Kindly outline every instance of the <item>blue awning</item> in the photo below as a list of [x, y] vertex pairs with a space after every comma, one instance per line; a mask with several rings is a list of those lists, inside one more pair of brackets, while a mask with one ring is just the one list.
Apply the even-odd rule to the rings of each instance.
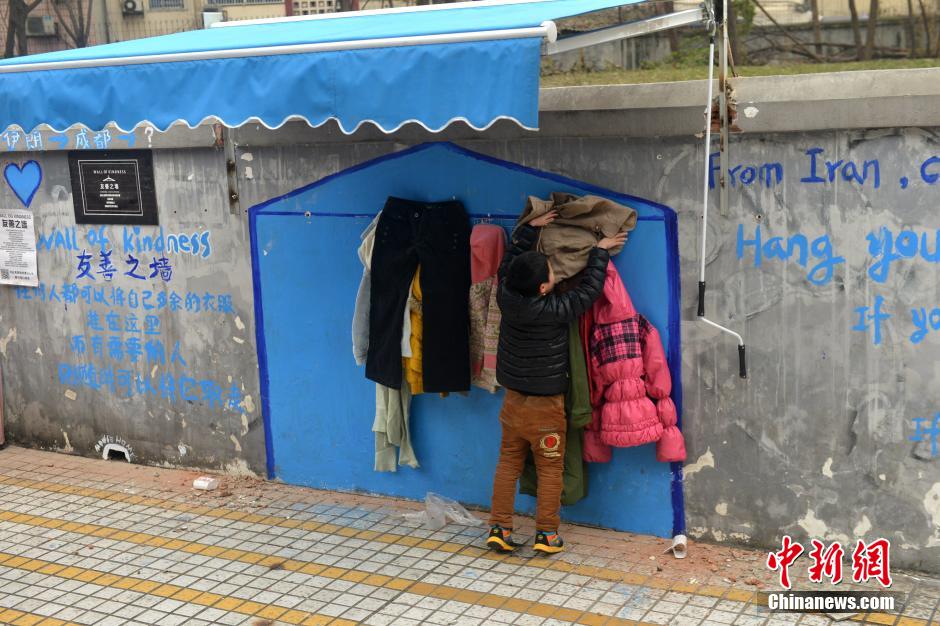
[[125, 132], [147, 123], [160, 131], [180, 122], [192, 127], [211, 120], [233, 128], [252, 121], [274, 129], [292, 119], [303, 119], [314, 127], [334, 118], [346, 134], [369, 122], [389, 133], [411, 121], [437, 132], [458, 119], [479, 130], [501, 119], [512, 119], [525, 128], [537, 128], [540, 51], [544, 38], [554, 39], [554, 20], [641, 1], [637, 0], [487, 0], [455, 4], [319, 16], [248, 24], [228, 23], [221, 27], [0, 61], [0, 129], [14, 127], [28, 132], [43, 124], [59, 132], [78, 125], [97, 131], [112, 123]]

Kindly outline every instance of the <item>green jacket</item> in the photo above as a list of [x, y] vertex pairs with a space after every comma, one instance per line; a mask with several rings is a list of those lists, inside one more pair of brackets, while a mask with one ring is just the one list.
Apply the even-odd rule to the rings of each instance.
[[[567, 417], [566, 443], [564, 460], [562, 505], [572, 505], [586, 497], [588, 477], [582, 456], [583, 438], [583, 430], [591, 421], [592, 413], [587, 375], [586, 359], [579, 333], [579, 324], [576, 320], [569, 325], [569, 386], [565, 401]], [[537, 492], [537, 476], [533, 457], [530, 450], [520, 481], [520, 493], [535, 496]]]

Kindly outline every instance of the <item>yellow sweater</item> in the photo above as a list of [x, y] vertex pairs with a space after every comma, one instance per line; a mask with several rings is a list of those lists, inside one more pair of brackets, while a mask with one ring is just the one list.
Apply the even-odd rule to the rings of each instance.
[[420, 265], [412, 282], [410, 312], [411, 330], [410, 343], [413, 356], [402, 359], [405, 377], [409, 384], [412, 395], [423, 393], [422, 343], [423, 328], [422, 317], [422, 297], [420, 285]]

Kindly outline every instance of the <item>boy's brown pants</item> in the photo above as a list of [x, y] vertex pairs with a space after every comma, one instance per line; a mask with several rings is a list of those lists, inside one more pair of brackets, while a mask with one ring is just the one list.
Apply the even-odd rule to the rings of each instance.
[[523, 469], [527, 452], [532, 449], [538, 478], [536, 525], [537, 530], [556, 531], [560, 523], [559, 513], [561, 498], [566, 426], [564, 395], [544, 396], [530, 396], [507, 389], [503, 405], [499, 415], [502, 428], [502, 440], [499, 461], [495, 473], [490, 524], [512, 529], [516, 485]]

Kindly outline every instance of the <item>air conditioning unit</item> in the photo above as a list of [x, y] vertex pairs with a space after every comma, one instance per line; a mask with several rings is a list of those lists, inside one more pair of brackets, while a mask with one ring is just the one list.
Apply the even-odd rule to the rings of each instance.
[[224, 14], [220, 11], [205, 11], [202, 13], [203, 21], [203, 28], [210, 28], [215, 24], [224, 21]]
[[33, 16], [27, 17], [26, 24], [26, 35], [32, 37], [48, 37], [56, 35], [56, 24], [53, 16]]
[[143, 0], [124, 0], [122, 4], [122, 14], [126, 16], [131, 15], [143, 15]]

